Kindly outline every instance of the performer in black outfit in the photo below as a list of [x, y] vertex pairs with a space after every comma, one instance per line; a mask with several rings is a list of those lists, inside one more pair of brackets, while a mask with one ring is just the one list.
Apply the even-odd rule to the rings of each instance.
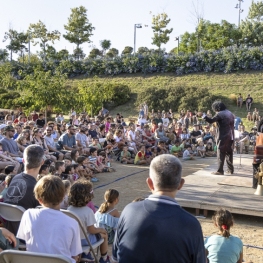
[[219, 169], [211, 174], [222, 175], [224, 174], [223, 166], [224, 168], [224, 162], [226, 158], [228, 169], [227, 173], [233, 174], [234, 170], [233, 161], [233, 154], [234, 132], [234, 122], [235, 116], [228, 110], [227, 110], [225, 104], [220, 101], [215, 101], [212, 105], [212, 109], [217, 113], [212, 119], [206, 116], [202, 116], [204, 120], [209, 123], [217, 122], [217, 129], [216, 138], [217, 148], [218, 168]]

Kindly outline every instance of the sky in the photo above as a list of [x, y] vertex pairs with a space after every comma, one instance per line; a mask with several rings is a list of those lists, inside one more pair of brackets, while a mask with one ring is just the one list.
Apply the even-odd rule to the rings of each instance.
[[[2, 42], [5, 32], [10, 28], [20, 31], [27, 31], [30, 23], [36, 23], [40, 20], [46, 24], [48, 30], [60, 30], [62, 36], [65, 33], [64, 25], [66, 24], [71, 12], [71, 8], [78, 7], [82, 5], [86, 7], [89, 20], [95, 28], [90, 44], [86, 43], [81, 46], [87, 55], [93, 47], [100, 48], [100, 41], [104, 39], [110, 40], [112, 44], [111, 47], [117, 48], [121, 52], [125, 46], [133, 46], [134, 40], [134, 24], [140, 23], [144, 26], [136, 31], [136, 48], [143, 46], [150, 48], [156, 48], [151, 44], [153, 33], [151, 27], [151, 23], [152, 15], [165, 12], [171, 20], [167, 28], [173, 28], [168, 44], [162, 45], [168, 52], [178, 45], [174, 38], [181, 35], [186, 31], [193, 32], [195, 27], [195, 20], [192, 14], [194, 9], [192, 3], [197, 4], [198, 0], [133, 0], [131, 1], [125, 0], [25, 0], [21, 1], [17, 0], [0, 0], [1, 5], [0, 12], [0, 49], [6, 47], [6, 42]], [[233, 23], [238, 24], [238, 10], [234, 8], [239, 0], [199, 0], [199, 6], [203, 13], [204, 19], [214, 22], [219, 22], [223, 19]], [[56, 41], [54, 45], [57, 51], [66, 48], [71, 54], [76, 45], [67, 42], [61, 35], [60, 41]], [[241, 19], [245, 19], [252, 0], [244, 0], [241, 8], [245, 10], [241, 15]], [[32, 53], [41, 49], [37, 46], [32, 48]]]

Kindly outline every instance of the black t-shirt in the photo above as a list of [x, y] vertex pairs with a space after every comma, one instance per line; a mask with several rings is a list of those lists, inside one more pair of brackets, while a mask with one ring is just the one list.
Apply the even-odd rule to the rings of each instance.
[[90, 136], [91, 134], [91, 138], [97, 138], [97, 132], [94, 130], [89, 130], [88, 134], [89, 133]]
[[36, 121], [36, 125], [39, 127], [43, 128], [45, 124], [45, 120], [43, 119], [37, 119]]
[[[32, 176], [25, 173], [20, 173], [14, 177], [10, 185], [9, 186], [4, 199], [4, 202], [10, 204], [21, 206], [26, 209], [26, 210], [30, 208], [34, 208], [41, 204], [35, 199], [35, 197], [33, 191], [36, 184], [36, 179]], [[8, 230], [9, 230], [13, 233], [16, 234], [19, 226], [19, 222], [6, 222], [6, 226]]]
[[192, 131], [190, 134], [190, 136], [194, 136], [194, 137], [202, 135], [201, 134], [201, 132], [199, 131]]

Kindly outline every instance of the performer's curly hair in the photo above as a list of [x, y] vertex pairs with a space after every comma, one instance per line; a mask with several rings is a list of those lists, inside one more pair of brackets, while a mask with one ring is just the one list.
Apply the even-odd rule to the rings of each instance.
[[226, 107], [224, 103], [220, 101], [215, 101], [212, 105], [212, 107], [213, 111], [217, 112], [221, 111], [226, 110]]

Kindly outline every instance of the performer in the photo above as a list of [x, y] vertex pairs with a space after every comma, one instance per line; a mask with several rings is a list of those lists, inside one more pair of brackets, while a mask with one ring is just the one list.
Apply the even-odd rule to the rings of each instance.
[[212, 123], [216, 122], [217, 124], [216, 142], [217, 146], [218, 171], [211, 173], [217, 175], [223, 175], [224, 173], [223, 166], [224, 168], [224, 164], [225, 158], [227, 163], [228, 169], [227, 173], [233, 174], [234, 172], [233, 160], [234, 136], [234, 121], [235, 117], [226, 107], [221, 101], [216, 101], [212, 104], [212, 108], [217, 114], [212, 118], [207, 117], [204, 113], [203, 118], [207, 123]]

